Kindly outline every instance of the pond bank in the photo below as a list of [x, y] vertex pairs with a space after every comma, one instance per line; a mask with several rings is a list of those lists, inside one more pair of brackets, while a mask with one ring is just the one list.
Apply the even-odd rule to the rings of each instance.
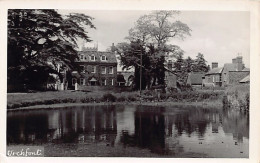
[[91, 105], [124, 104], [140, 104], [140, 99], [142, 104], [149, 105], [156, 105], [169, 106], [178, 104], [181, 105], [185, 104], [194, 105], [204, 105], [221, 106], [224, 93], [223, 91], [201, 91], [183, 92], [179, 92], [168, 94], [164, 93], [159, 95], [151, 91], [144, 91], [140, 98], [139, 92], [123, 92], [119, 93], [111, 92], [92, 92], [70, 91], [60, 91], [58, 92], [42, 92], [22, 94], [7, 94], [7, 109], [10, 110], [24, 108], [28, 109], [33, 108], [40, 106], [45, 108], [51, 106], [63, 106], [72, 105]]
[[114, 105], [135, 105], [154, 106], [159, 106], [168, 107], [175, 106], [179, 107], [186, 106], [190, 106], [206, 108], [221, 108], [223, 107], [222, 103], [217, 101], [199, 102], [184, 102], [186, 103], [180, 102], [140, 102], [142, 103], [135, 101], [137, 102], [110, 102], [92, 103], [62, 103], [46, 105], [35, 105], [26, 107], [22, 107], [13, 109], [9, 109], [7, 110], [8, 112], [15, 111], [31, 110], [40, 109], [55, 109], [67, 107], [80, 106], [95, 106]]

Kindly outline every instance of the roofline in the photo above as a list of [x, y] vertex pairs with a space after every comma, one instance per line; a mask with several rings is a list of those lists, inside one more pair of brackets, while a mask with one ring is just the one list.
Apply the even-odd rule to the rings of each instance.
[[240, 70], [242, 71], [228, 71], [231, 72], [249, 72], [251, 71], [246, 71]]

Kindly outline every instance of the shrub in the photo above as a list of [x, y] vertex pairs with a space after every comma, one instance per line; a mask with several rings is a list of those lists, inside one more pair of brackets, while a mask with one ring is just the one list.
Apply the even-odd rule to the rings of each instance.
[[144, 90], [143, 93], [143, 95], [148, 96], [153, 96], [154, 92], [151, 90]]
[[168, 87], [167, 90], [169, 93], [177, 93], [178, 91], [178, 89], [173, 87]]
[[229, 104], [227, 96], [228, 95], [224, 95], [222, 101], [224, 110], [225, 108], [226, 110], [229, 106]]
[[161, 93], [160, 95], [160, 99], [158, 100], [167, 100], [168, 96], [164, 93]]
[[77, 101], [74, 99], [69, 98], [61, 100], [63, 103], [75, 103]]
[[137, 98], [135, 96], [131, 95], [130, 94], [127, 98], [128, 101], [137, 101]]
[[246, 95], [246, 111], [250, 111], [249, 110], [250, 105], [249, 107], [250, 104], [250, 94], [248, 92]]
[[105, 94], [104, 94], [101, 101], [106, 101], [109, 102], [107, 101], [111, 102], [115, 102], [117, 98], [113, 95], [109, 93]]
[[84, 98], [80, 100], [82, 103], [87, 103], [92, 101], [88, 98]]
[[126, 101], [126, 98], [123, 96], [121, 96], [118, 98], [117, 99], [118, 102], [122, 102]]
[[155, 99], [158, 99], [152, 96], [144, 96], [142, 97], [144, 101], [149, 101], [147, 102], [155, 101]]

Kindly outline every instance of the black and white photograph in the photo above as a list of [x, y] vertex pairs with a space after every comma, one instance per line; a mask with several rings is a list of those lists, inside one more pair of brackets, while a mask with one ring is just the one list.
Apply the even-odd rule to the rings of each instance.
[[6, 22], [7, 26], [6, 97], [6, 157], [110, 157], [145, 158], [241, 158], [248, 159], [251, 140], [250, 130], [251, 106], [250, 90], [252, 81], [250, 61], [251, 56], [250, 27], [250, 11], [179, 10], [158, 9], [144, 10], [114, 10], [35, 8], [8, 8]]

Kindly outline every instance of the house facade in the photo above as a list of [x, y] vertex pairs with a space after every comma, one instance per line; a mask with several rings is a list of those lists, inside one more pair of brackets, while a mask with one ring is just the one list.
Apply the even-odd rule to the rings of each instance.
[[235, 57], [237, 58], [232, 59], [232, 63], [227, 63], [222, 67], [218, 68], [218, 64], [216, 62], [212, 63], [212, 69], [208, 72], [205, 74], [205, 78], [203, 82], [203, 86], [213, 86], [226, 87], [224, 86], [239, 84], [240, 79], [241, 80], [250, 74], [250, 70], [244, 66], [242, 58], [242, 56]]
[[188, 76], [187, 81], [186, 83], [194, 88], [200, 88], [202, 87], [203, 79], [204, 76], [206, 74], [202, 72], [191, 72], [193, 73], [189, 73]]
[[116, 57], [114, 52], [104, 52], [98, 51], [98, 47], [91, 48], [87, 48], [83, 47], [81, 51], [79, 53], [79, 59], [75, 62], [78, 63], [81, 68], [81, 72], [73, 71], [72, 74], [71, 81], [69, 81], [69, 87], [75, 88], [75, 85], [77, 85], [78, 89], [84, 89], [90, 86], [112, 86], [112, 87], [117, 85], [117, 62]]

